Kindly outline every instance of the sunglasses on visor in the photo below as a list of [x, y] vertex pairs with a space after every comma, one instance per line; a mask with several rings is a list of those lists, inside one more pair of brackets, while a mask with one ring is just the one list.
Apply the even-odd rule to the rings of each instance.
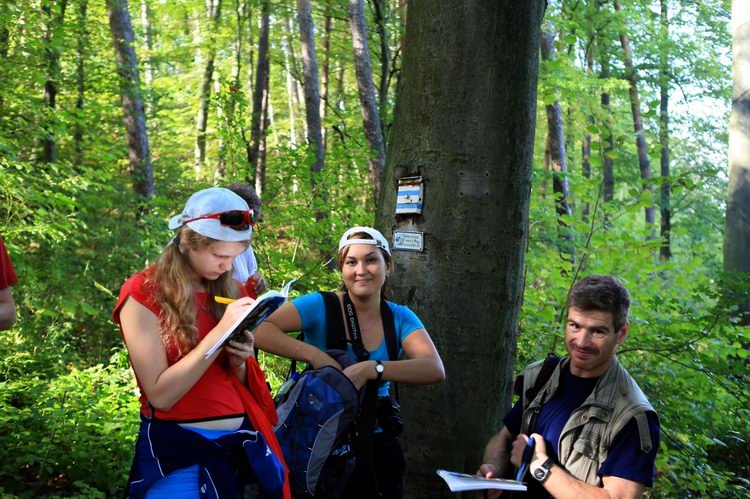
[[232, 210], [234, 211], [229, 211], [205, 215], [183, 221], [183, 225], [193, 221], [204, 219], [218, 219], [221, 225], [227, 226], [236, 229], [240, 230], [249, 225], [253, 225], [255, 221], [255, 215], [253, 210]]

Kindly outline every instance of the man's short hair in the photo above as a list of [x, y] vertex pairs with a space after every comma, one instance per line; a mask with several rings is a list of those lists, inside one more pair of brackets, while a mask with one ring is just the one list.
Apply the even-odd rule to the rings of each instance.
[[630, 303], [629, 294], [626, 288], [614, 277], [607, 275], [592, 275], [580, 280], [571, 290], [567, 302], [567, 309], [573, 307], [585, 311], [595, 310], [612, 313], [614, 319], [615, 331], [619, 331], [628, 321], [628, 314]]

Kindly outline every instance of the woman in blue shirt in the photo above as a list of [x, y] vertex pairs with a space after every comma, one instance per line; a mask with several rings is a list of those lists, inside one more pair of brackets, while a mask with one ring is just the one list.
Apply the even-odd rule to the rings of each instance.
[[[418, 384], [431, 384], [441, 382], [445, 376], [442, 361], [429, 335], [420, 320], [408, 307], [385, 300], [385, 284], [393, 266], [389, 244], [379, 231], [368, 227], [353, 227], [345, 232], [339, 242], [337, 258], [343, 281], [342, 290], [336, 293], [344, 324], [351, 324], [353, 315], [356, 330], [366, 352], [361, 356], [356, 345], [352, 347], [352, 327], [345, 327], [349, 351], [361, 360], [344, 369], [344, 373], [359, 390], [369, 381], [377, 381], [381, 407], [388, 397], [388, 381]], [[341, 368], [327, 353], [327, 332], [332, 322], [327, 315], [323, 294], [313, 293], [298, 298], [281, 308], [256, 330], [256, 344], [259, 348], [281, 356], [307, 362], [317, 369], [327, 364]], [[384, 429], [375, 428], [373, 438], [373, 459], [378, 490], [384, 498], [402, 498], [403, 456], [396, 436]], [[389, 359], [381, 308], [384, 301], [392, 313], [397, 346], [397, 359]], [[347, 492], [366, 498], [371, 492], [365, 483], [358, 484], [357, 473]], [[283, 334], [294, 331], [303, 331], [304, 343]], [[347, 313], [346, 304], [351, 304], [353, 312]]]

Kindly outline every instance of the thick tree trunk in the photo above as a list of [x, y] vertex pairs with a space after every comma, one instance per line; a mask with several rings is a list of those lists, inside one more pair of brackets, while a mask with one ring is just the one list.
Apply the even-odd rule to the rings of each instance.
[[[623, 50], [625, 71], [629, 86], [629, 94], [634, 132], [636, 137], [636, 145], [643, 190], [653, 195], [653, 189], [650, 170], [650, 162], [648, 156], [648, 149], [643, 122], [640, 109], [640, 100], [637, 85], [637, 74], [633, 62], [631, 45], [627, 35], [623, 30], [619, 35], [620, 43]], [[649, 239], [655, 237], [655, 210], [653, 202], [644, 207], [645, 221], [650, 230]], [[614, 0], [615, 12], [621, 12], [621, 6], [619, 0]]]
[[312, 149], [316, 161], [311, 165], [310, 169], [315, 172], [323, 171], [324, 165], [324, 150], [322, 136], [320, 111], [320, 99], [318, 79], [318, 69], [314, 35], [314, 28], [310, 4], [309, 0], [297, 0], [297, 6], [300, 32], [301, 52], [304, 80], [304, 88], [308, 146]]
[[206, 40], [209, 46], [207, 50], [206, 63], [203, 72], [199, 103], [199, 107], [196, 118], [195, 172], [197, 178], [201, 177], [206, 155], [206, 134], [208, 119], [208, 115], [215, 63], [214, 35], [219, 23], [221, 7], [221, 0], [208, 0], [207, 5], [207, 14], [210, 20], [209, 27], [209, 35]]
[[364, 7], [364, 0], [349, 0], [349, 9], [357, 84], [365, 136], [371, 151], [368, 160], [371, 179], [373, 183], [374, 199], [378, 200], [381, 184], [381, 178], [385, 162], [386, 154], [382, 131], [380, 127], [380, 117], [376, 95], [376, 90], [373, 82], [370, 55], [367, 42], [367, 28]]
[[[395, 229], [423, 232], [424, 252], [394, 251], [395, 269], [392, 285], [396, 301], [410, 306], [423, 320], [446, 364], [447, 382], [436, 386], [401, 386], [401, 400], [406, 428], [403, 440], [408, 462], [406, 497], [454, 497], [434, 475], [436, 466], [475, 473], [488, 438], [502, 426], [501, 417], [509, 410], [517, 340], [517, 319], [523, 293], [523, 276], [534, 139], [540, 26], [545, 4], [543, 0], [476, 0], [469, 2], [422, 0], [409, 3], [402, 85], [398, 94], [392, 136], [378, 212], [378, 225], [392, 240]], [[425, 186], [424, 210], [420, 216], [395, 215], [396, 185], [400, 177], [421, 175]]]
[[269, 41], [270, 3], [266, 0], [262, 3], [261, 18], [261, 28], [258, 43], [257, 67], [255, 73], [255, 84], [253, 92], [253, 101], [251, 123], [251, 139], [248, 147], [249, 175], [251, 182], [255, 182], [258, 167], [259, 149], [265, 133], [265, 105], [268, 101], [267, 97], [268, 91], [270, 66], [268, 57]]
[[58, 88], [58, 80], [60, 76], [60, 52], [56, 40], [56, 36], [63, 24], [67, 0], [42, 0], [42, 10], [47, 19], [45, 38], [45, 50], [47, 73], [43, 93], [43, 100], [49, 111], [49, 115], [45, 129], [45, 135], [42, 139], [42, 149], [41, 160], [45, 163], [57, 163], [57, 144], [54, 130], [55, 126], [56, 100]]
[[669, 80], [669, 25], [667, 0], [660, 0], [661, 10], [660, 16], [661, 30], [660, 71], [659, 77], [660, 93], [660, 119], [659, 138], [661, 146], [660, 167], [662, 179], [660, 193], [660, 235], [661, 239], [660, 254], [660, 261], [668, 261], [671, 257], [671, 206], [670, 199], [671, 183], [669, 179], [670, 175], [670, 146], [669, 123], [669, 93], [670, 89]]
[[74, 130], [74, 163], [78, 166], [83, 165], [84, 151], [83, 142], [84, 130], [85, 78], [85, 67], [87, 40], [86, 22], [87, 18], [87, 4], [88, 0], [78, 0], [78, 16], [77, 39], [76, 84], [77, 88], [76, 109], [76, 116]]
[[[572, 211], [569, 203], [570, 195], [569, 185], [567, 177], [567, 162], [565, 138], [562, 115], [562, 109], [558, 98], [551, 104], [546, 105], [546, 111], [548, 131], [548, 150], [553, 182], [553, 191], [555, 195], [555, 205], [562, 237], [567, 242], [561, 245], [561, 252], [570, 255], [573, 261], [575, 258], [574, 236], [572, 230], [565, 218], [572, 218]], [[550, 22], [544, 27], [540, 35], [542, 60], [547, 61], [554, 61], [556, 57], [554, 46], [554, 30]]]
[[145, 117], [143, 99], [141, 93], [137, 59], [133, 45], [134, 37], [129, 13], [127, 0], [106, 0], [110, 27], [112, 32], [124, 114], [125, 125], [129, 146], [129, 159], [134, 191], [143, 197], [148, 199], [154, 194], [155, 190]]
[[[729, 177], [724, 248], [724, 266], [726, 271], [737, 275], [745, 282], [750, 284], [750, 7], [745, 0], [732, 0], [732, 18], [733, 56], [732, 60], [733, 84], [731, 116], [729, 130]], [[738, 312], [742, 324], [746, 325], [750, 324], [750, 294], [746, 294]]]

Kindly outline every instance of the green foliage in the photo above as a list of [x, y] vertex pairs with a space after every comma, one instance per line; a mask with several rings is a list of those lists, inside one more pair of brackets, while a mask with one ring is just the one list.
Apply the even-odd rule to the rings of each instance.
[[[0, 8], [0, 228], [21, 280], [13, 292], [19, 308], [19, 323], [0, 337], [0, 495], [104, 497], [122, 495], [138, 422], [136, 387], [118, 331], [109, 318], [121, 283], [131, 274], [153, 263], [171, 236], [165, 224], [195, 189], [255, 178], [246, 162], [253, 90], [260, 1], [250, 0], [239, 18], [233, 2], [225, 3], [218, 26], [210, 26], [203, 1], [144, 2], [151, 5], [152, 46], [148, 47], [137, 1], [130, 4], [145, 96], [157, 195], [146, 204], [132, 193], [113, 54], [104, 2], [89, 2], [86, 20], [70, 1], [64, 22], [47, 43], [47, 19], [36, 2], [14, 2]], [[618, 275], [632, 292], [631, 331], [620, 357], [659, 411], [663, 430], [653, 497], [745, 497], [750, 491], [748, 480], [747, 330], [730, 318], [736, 298], [749, 290], [721, 273], [729, 80], [728, 0], [670, 3], [670, 36], [662, 37], [657, 6], [644, 0], [622, 0], [623, 12], [615, 16], [610, 2], [549, 1], [547, 16], [556, 30], [557, 59], [541, 65], [524, 302], [519, 325], [518, 368], [550, 351], [565, 352], [560, 336], [566, 294], [577, 276], [598, 272]], [[339, 287], [339, 275], [326, 268], [340, 233], [351, 224], [373, 224], [375, 206], [366, 161], [370, 153], [363, 132], [344, 3], [316, 1], [314, 16], [321, 74], [328, 60], [328, 101], [325, 107], [326, 167], [320, 175], [309, 172], [314, 157], [304, 143], [304, 106], [299, 100], [299, 39], [293, 3], [272, 2], [270, 107], [266, 145], [266, 181], [262, 194], [264, 217], [255, 230], [253, 244], [262, 270], [273, 288], [296, 276], [293, 295]], [[549, 171], [542, 166], [546, 125], [543, 106], [559, 100], [563, 110], [573, 216], [557, 219]], [[618, 33], [625, 28], [632, 41], [655, 191], [645, 191], [639, 173]], [[212, 89], [205, 164], [194, 165], [195, 122], [205, 55], [215, 49], [217, 83]], [[397, 2], [384, 2], [390, 85], [380, 110], [387, 131], [392, 117], [403, 27]], [[660, 202], [657, 188], [662, 181], [671, 182], [672, 260], [658, 262], [659, 239], [643, 221], [643, 208]], [[668, 179], [656, 175], [663, 145], [658, 138], [659, 59], [665, 50], [669, 55], [671, 155], [672, 168]], [[52, 111], [41, 98], [51, 52], [60, 54], [57, 107]], [[283, 381], [289, 362], [261, 352], [259, 360], [273, 388]], [[614, 200], [602, 200], [601, 177], [605, 158], [615, 160]], [[39, 162], [41, 138], [55, 136], [60, 158], [54, 165]], [[370, 45], [376, 82], [380, 80], [380, 42], [370, 10]], [[84, 104], [77, 109], [78, 37], [83, 37]], [[581, 140], [591, 135], [590, 177], [581, 173]], [[235, 72], [234, 45], [240, 26], [243, 30], [242, 68]], [[325, 16], [332, 16], [328, 54], [323, 49]], [[600, 94], [610, 94], [610, 109], [601, 108]], [[146, 85], [145, 69], [153, 70], [153, 80]], [[585, 55], [594, 48], [591, 69]], [[560, 242], [572, 230], [573, 242]], [[614, 149], [605, 148], [611, 134]]]

